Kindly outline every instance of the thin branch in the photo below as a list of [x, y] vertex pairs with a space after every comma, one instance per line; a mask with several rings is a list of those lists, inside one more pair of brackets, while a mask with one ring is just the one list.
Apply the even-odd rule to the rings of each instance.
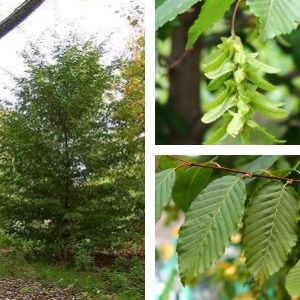
[[168, 70], [169, 72], [172, 68], [173, 69], [179, 65], [188, 55], [191, 51], [193, 49], [189, 49], [187, 50], [177, 59], [169, 65]]
[[199, 167], [212, 169], [220, 171], [230, 172], [234, 173], [243, 174], [245, 179], [246, 178], [253, 178], [251, 177], [264, 178], [274, 180], [278, 180], [283, 182], [287, 184], [299, 183], [300, 185], [300, 180], [284, 177], [274, 176], [269, 172], [264, 170], [265, 174], [261, 174], [244, 171], [231, 168], [225, 167], [213, 162], [207, 163], [196, 163], [185, 160], [176, 156], [170, 155], [167, 156], [170, 157], [170, 158], [181, 162], [183, 164], [179, 166], [182, 167]]
[[13, 12], [0, 22], [0, 38], [4, 37], [7, 34], [16, 27], [22, 22], [41, 5], [45, 0], [26, 0], [13, 11]]
[[235, 6], [234, 11], [232, 16], [231, 29], [231, 33], [233, 38], [235, 39], [236, 35], [235, 30], [235, 22], [238, 8], [240, 4], [240, 2], [243, 0], [238, 0]]

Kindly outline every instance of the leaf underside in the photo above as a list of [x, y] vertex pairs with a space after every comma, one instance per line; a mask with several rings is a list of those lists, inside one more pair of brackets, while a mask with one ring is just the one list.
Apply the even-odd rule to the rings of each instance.
[[262, 286], [270, 276], [277, 272], [284, 264], [291, 249], [295, 245], [297, 238], [298, 199], [294, 189], [285, 185], [279, 181], [273, 181], [261, 186], [251, 200], [251, 206], [246, 210], [245, 227], [243, 242], [245, 246], [246, 262], [247, 265], [259, 285]]
[[[263, 173], [269, 169], [280, 157], [280, 155], [262, 155], [264, 156], [259, 156], [259, 157], [248, 164], [244, 167], [241, 169], [247, 172], [256, 173]], [[253, 177], [254, 178], [249, 178], [244, 180], [246, 184], [251, 182], [256, 179]], [[240, 174], [236, 175], [239, 176], [243, 176]]]
[[300, 295], [300, 259], [292, 269], [291, 269], [286, 278], [286, 288], [291, 297], [299, 297]]
[[191, 167], [184, 171], [176, 180], [174, 184], [173, 191], [173, 199], [178, 206], [186, 212], [190, 206], [192, 202], [197, 196], [205, 187], [208, 183], [209, 180], [212, 173], [212, 169], [207, 169], [196, 167]]
[[209, 270], [212, 265], [218, 260], [223, 253], [230, 240], [231, 236], [237, 232], [239, 223], [244, 210], [244, 204], [246, 197], [245, 185], [242, 179], [235, 176], [225, 176], [211, 182], [198, 196], [192, 203], [186, 215], [185, 221], [180, 230], [177, 248], [180, 275], [183, 285], [193, 283], [201, 274]]
[[198, 2], [202, 1], [200, 0], [167, 0], [163, 2], [163, 4], [158, 7], [155, 12], [155, 28], [156, 30], [160, 27], [164, 25], [166, 23], [176, 18], [176, 16], [186, 11], [191, 7]]
[[172, 169], [167, 169], [161, 172], [155, 174], [155, 223], [159, 220], [161, 213], [163, 209], [168, 203], [171, 197], [172, 190], [175, 179], [175, 171], [172, 167]]
[[260, 34], [263, 39], [270, 39], [282, 34], [287, 34], [296, 29], [300, 20], [300, 1], [298, 0], [247, 0], [247, 4], [254, 15], [260, 19]]

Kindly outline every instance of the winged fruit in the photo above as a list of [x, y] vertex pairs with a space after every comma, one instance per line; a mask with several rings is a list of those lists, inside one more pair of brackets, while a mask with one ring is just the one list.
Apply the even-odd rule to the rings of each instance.
[[257, 60], [258, 53], [247, 53], [245, 50], [240, 38], [236, 37], [222, 38], [222, 43], [217, 46], [208, 57], [203, 60], [202, 67], [204, 73], [207, 78], [211, 80], [208, 86], [209, 90], [217, 92], [216, 98], [204, 107], [206, 111], [202, 118], [202, 123], [211, 123], [222, 117], [227, 121], [223, 123], [226, 127], [219, 131], [215, 138], [212, 138], [213, 142], [223, 139], [229, 136], [236, 137], [240, 134], [242, 135], [251, 130], [258, 130], [275, 142], [280, 143], [285, 141], [278, 140], [255, 122], [252, 119], [254, 112], [259, 112], [268, 117], [275, 119], [285, 118], [289, 113], [281, 107], [285, 104], [280, 102], [271, 100], [261, 93], [262, 90], [267, 91], [275, 90], [275, 86], [259, 76], [259, 72], [272, 73], [277, 73], [280, 71]]

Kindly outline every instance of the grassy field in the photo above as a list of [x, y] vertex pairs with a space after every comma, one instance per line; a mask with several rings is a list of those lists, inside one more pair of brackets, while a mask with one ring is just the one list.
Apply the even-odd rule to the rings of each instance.
[[[144, 299], [144, 262], [142, 258], [135, 257], [127, 258], [117, 258], [106, 263], [106, 266], [100, 267], [92, 267], [87, 271], [81, 271], [72, 264], [68, 263], [55, 263], [39, 259], [28, 259], [26, 251], [19, 246], [19, 241], [15, 242], [13, 238], [4, 235], [0, 232], [0, 279], [21, 279], [30, 282], [35, 281], [63, 289], [70, 289], [77, 299], [133, 299]], [[25, 292], [30, 293], [30, 285]]]

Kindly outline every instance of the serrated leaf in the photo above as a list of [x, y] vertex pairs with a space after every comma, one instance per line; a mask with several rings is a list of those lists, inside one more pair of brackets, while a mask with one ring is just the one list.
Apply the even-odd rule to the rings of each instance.
[[286, 278], [286, 288], [288, 292], [291, 297], [299, 297], [300, 295], [300, 259], [296, 264], [289, 272]]
[[188, 36], [187, 48], [191, 48], [197, 40], [201, 33], [209, 29], [220, 19], [224, 16], [225, 12], [229, 9], [231, 5], [235, 0], [206, 0], [202, 8], [198, 18], [191, 27], [189, 31]]
[[180, 276], [184, 285], [191, 283], [198, 278], [200, 274], [208, 271], [213, 264], [220, 258], [230, 241], [231, 236], [237, 232], [239, 223], [244, 211], [244, 204], [246, 197], [245, 185], [243, 181], [235, 176], [224, 176], [213, 181], [204, 189], [192, 203], [186, 215], [184, 223], [180, 229], [177, 248]]
[[165, 0], [162, 5], [161, 5], [156, 9], [155, 14], [155, 30], [162, 26], [169, 21], [173, 20], [178, 15], [185, 12], [186, 11], [191, 7], [198, 2], [202, 1], [200, 0]]
[[173, 199], [175, 202], [182, 210], [187, 211], [190, 206], [192, 202], [201, 191], [205, 188], [209, 181], [212, 173], [212, 169], [208, 169], [197, 167], [191, 167], [183, 172], [176, 178], [173, 189]]
[[259, 188], [251, 200], [251, 206], [246, 210], [245, 227], [245, 234], [243, 240], [245, 247], [246, 263], [251, 272], [261, 287], [270, 276], [277, 272], [284, 264], [290, 251], [295, 244], [297, 239], [298, 200], [297, 194], [295, 193], [294, 189], [285, 185], [279, 181], [273, 181]]
[[168, 203], [171, 197], [173, 185], [175, 180], [175, 169], [171, 168], [173, 169], [168, 169], [161, 172], [155, 174], [155, 219], [156, 223], [159, 220], [161, 213], [163, 209]]
[[234, 96], [230, 97], [226, 100], [217, 106], [205, 113], [201, 119], [202, 122], [207, 124], [213, 122], [219, 118], [227, 111], [236, 104], [236, 100]]
[[[292, 172], [292, 169], [286, 169], [282, 170], [272, 170], [271, 173], [274, 176], [284, 177], [288, 177]], [[255, 190], [261, 186], [264, 185], [270, 181], [270, 179], [268, 178], [260, 178], [258, 181], [257, 186], [256, 184]]]
[[292, 30], [296, 29], [300, 21], [300, 1], [298, 0], [247, 0], [247, 3], [252, 13], [260, 19], [260, 34], [263, 39], [270, 39], [277, 35], [286, 34], [290, 33]]

